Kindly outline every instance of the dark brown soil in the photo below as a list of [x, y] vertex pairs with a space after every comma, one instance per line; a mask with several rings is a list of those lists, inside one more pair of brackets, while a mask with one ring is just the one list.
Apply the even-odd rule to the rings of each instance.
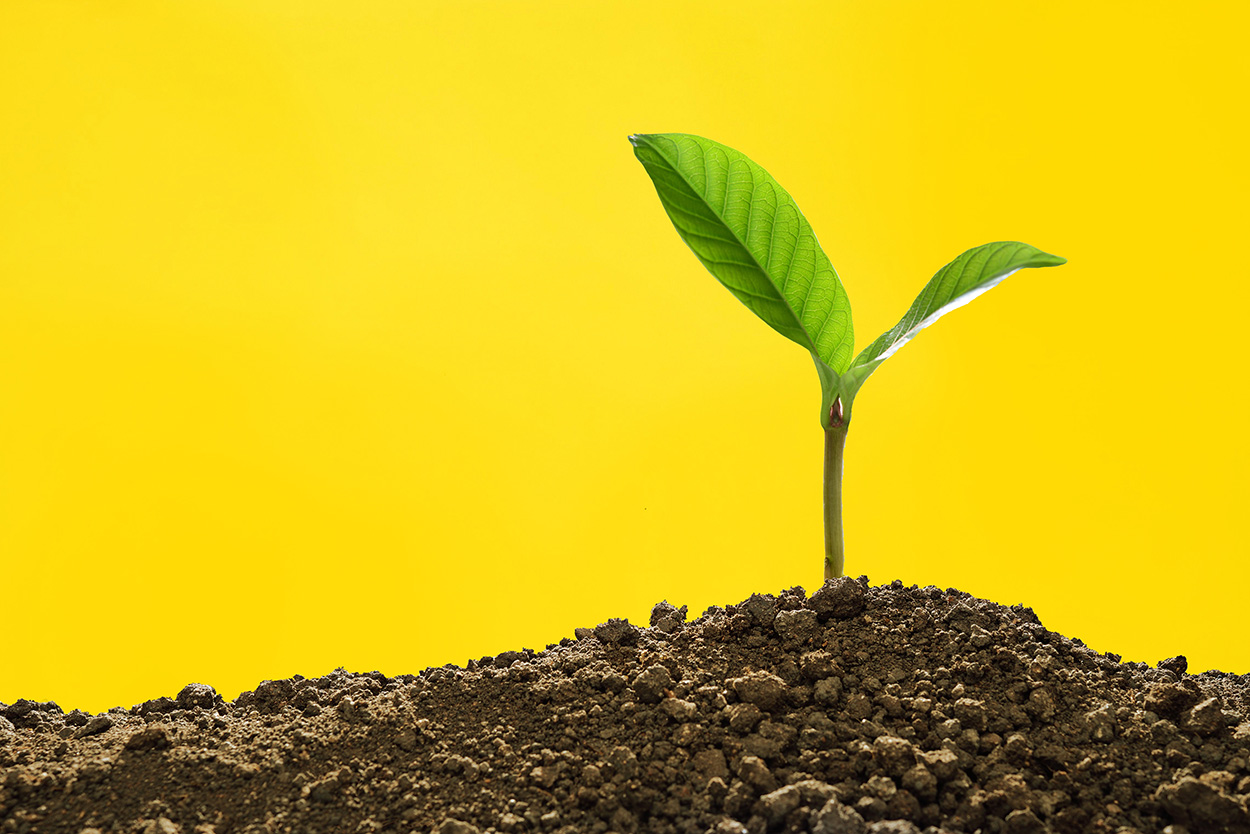
[[266, 682], [228, 704], [208, 686], [191, 683], [176, 696], [93, 716], [27, 700], [0, 707], [0, 832], [189, 834], [479, 832], [816, 832], [820, 834], [936, 832], [1250, 832], [1250, 678], [1213, 672], [1189, 676], [1182, 657], [1151, 667], [1100, 654], [1042, 627], [1027, 607], [1004, 607], [954, 591], [893, 585], [869, 588], [863, 578], [832, 580], [809, 599], [800, 588], [709, 611], [693, 622], [666, 602], [656, 606], [648, 629], [613, 620], [537, 652], [526, 650], [393, 678], [375, 672]]

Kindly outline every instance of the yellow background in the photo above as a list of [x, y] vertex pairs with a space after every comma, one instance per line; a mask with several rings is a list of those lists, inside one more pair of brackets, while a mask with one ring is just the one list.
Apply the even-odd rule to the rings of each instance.
[[1187, 653], [1192, 668], [1250, 672], [1247, 626], [1246, 246], [1246, 5], [1240, 3], [766, 2], [110, 2], [10, 0], [0, 6], [0, 591], [4, 630], [0, 701], [31, 697], [99, 711], [209, 682], [229, 698], [267, 678], [379, 669], [391, 675], [555, 640], [615, 615], [642, 621], [660, 598], [702, 609], [799, 584], [814, 589], [821, 573], [819, 384], [808, 355], [758, 322], [698, 264], [674, 232], [625, 137], [631, 132], [696, 132], [740, 149], [768, 169], [799, 201], [849, 290], [860, 348], [895, 322], [933, 272], [968, 246], [1016, 238], [1070, 259], [1059, 269], [1025, 271], [924, 334], [875, 373], [856, 403], [845, 474], [847, 571], [1032, 605], [1048, 627], [1137, 661]]

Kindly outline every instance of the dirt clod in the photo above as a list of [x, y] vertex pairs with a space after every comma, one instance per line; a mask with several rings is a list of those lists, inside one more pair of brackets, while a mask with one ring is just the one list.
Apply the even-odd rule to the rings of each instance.
[[635, 680], [633, 686], [634, 691], [639, 701], [645, 704], [656, 704], [663, 700], [667, 690], [671, 688], [673, 683], [669, 670], [664, 665], [653, 665], [641, 672]]
[[214, 707], [217, 696], [213, 688], [207, 684], [191, 683], [184, 687], [178, 694], [175, 700], [176, 706], [183, 709], [190, 709], [198, 707], [205, 709], [210, 709]]
[[656, 604], [647, 629], [612, 619], [538, 652], [525, 649], [405, 676], [335, 672], [321, 678], [266, 681], [229, 703], [204, 683], [135, 706], [92, 715], [26, 699], [0, 706], [0, 832], [20, 834], [264, 834], [286, 832], [378, 834], [651, 834], [918, 834], [1249, 833], [1250, 829], [1250, 678], [1216, 672], [1190, 676], [1184, 657], [1167, 658], [1155, 668], [1102, 654], [1044, 628], [1029, 608], [999, 606], [956, 591], [830, 580], [810, 598], [799, 588], [753, 597], [688, 621], [685, 607]]
[[809, 603], [810, 607], [823, 619], [831, 617], [838, 619], [847, 619], [860, 613], [865, 607], [865, 583], [848, 577], [840, 577], [827, 581], [812, 597]]
[[662, 601], [653, 607], [649, 620], [650, 626], [664, 633], [673, 633], [684, 625], [688, 613], [687, 606], [675, 607], [666, 601]]

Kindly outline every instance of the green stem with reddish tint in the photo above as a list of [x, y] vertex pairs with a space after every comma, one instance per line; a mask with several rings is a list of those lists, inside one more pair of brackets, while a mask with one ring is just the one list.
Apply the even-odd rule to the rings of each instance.
[[844, 563], [844, 548], [842, 523], [841, 490], [843, 463], [843, 454], [848, 426], [844, 421], [825, 430], [824, 489], [825, 566], [824, 576], [826, 580], [843, 575]]

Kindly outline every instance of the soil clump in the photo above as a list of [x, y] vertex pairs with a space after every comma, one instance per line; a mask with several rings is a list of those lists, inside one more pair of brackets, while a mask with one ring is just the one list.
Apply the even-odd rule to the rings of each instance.
[[0, 705], [0, 834], [270, 834], [426, 834], [554, 832], [689, 834], [916, 834], [920, 832], [1185, 834], [1250, 832], [1250, 678], [1216, 672], [1190, 676], [1182, 656], [1147, 665], [1125, 662], [1043, 628], [1029, 608], [1001, 606], [952, 589], [868, 585], [864, 578], [831, 580], [809, 597], [800, 587], [708, 611], [693, 621], [669, 603], [655, 605], [648, 628], [613, 619], [537, 652], [526, 649], [406, 676], [337, 672], [320, 678], [267, 681], [229, 703], [204, 684], [190, 684], [176, 695], [93, 715], [26, 700]]

